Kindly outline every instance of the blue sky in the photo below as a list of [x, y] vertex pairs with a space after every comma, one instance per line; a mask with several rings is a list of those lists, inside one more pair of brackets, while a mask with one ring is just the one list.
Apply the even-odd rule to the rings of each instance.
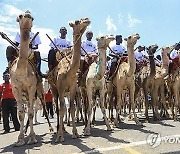
[[[156, 43], [160, 47], [167, 45], [171, 45], [175, 43], [180, 41], [180, 10], [179, 8], [180, 4], [180, 0], [110, 0], [67, 0], [63, 1], [59, 0], [0, 0], [0, 31], [5, 32], [13, 41], [16, 34], [19, 30], [18, 24], [16, 21], [16, 17], [22, 12], [26, 11], [27, 9], [31, 11], [32, 14], [35, 19], [34, 24], [32, 31], [35, 32], [39, 31], [42, 43], [39, 47], [40, 52], [42, 57], [47, 57], [48, 51], [50, 49], [49, 45], [50, 41], [48, 39], [45, 34], [49, 34], [52, 38], [59, 36], [59, 28], [63, 26], [67, 27], [68, 31], [67, 38], [72, 41], [72, 29], [68, 25], [69, 22], [84, 17], [88, 17], [91, 21], [91, 25], [87, 28], [94, 32], [93, 42], [96, 43], [95, 38], [100, 35], [107, 34], [114, 34], [112, 35], [121, 34], [125, 37], [133, 33], [140, 33], [141, 38], [137, 44], [142, 44], [146, 46]], [[2, 73], [5, 69], [7, 65], [5, 54], [5, 50], [8, 44], [8, 42], [0, 38], [0, 81], [2, 84]], [[47, 68], [47, 63], [43, 62], [42, 65], [42, 71], [45, 72]], [[82, 39], [85, 39], [84, 35]]]

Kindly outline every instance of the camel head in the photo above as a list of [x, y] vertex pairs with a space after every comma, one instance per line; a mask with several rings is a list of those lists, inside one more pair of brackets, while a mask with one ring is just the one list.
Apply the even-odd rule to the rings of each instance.
[[110, 42], [116, 39], [115, 38], [113, 35], [104, 35], [106, 36], [101, 36], [96, 38], [98, 48], [105, 48], [105, 51], [106, 49], [109, 45]]
[[169, 55], [172, 49], [172, 47], [170, 46], [165, 46], [163, 47], [162, 48], [162, 55]]
[[138, 39], [139, 41], [140, 37], [138, 33], [135, 34], [131, 35], [126, 38], [123, 39], [126, 41], [127, 41], [127, 47], [129, 45], [134, 46], [136, 43]]
[[149, 55], [154, 55], [154, 54], [158, 48], [159, 47], [155, 44], [156, 45], [152, 45], [145, 49], [147, 49], [148, 56]]
[[87, 27], [90, 23], [90, 22], [89, 18], [83, 18], [79, 20], [77, 20], [73, 23], [69, 23], [69, 26], [72, 27], [74, 32], [73, 35], [79, 34], [82, 35], [85, 31]]
[[31, 30], [32, 26], [32, 23], [34, 19], [33, 18], [31, 15], [30, 11], [28, 10], [23, 14], [19, 15], [16, 19], [17, 22], [19, 22], [20, 28], [22, 30]]

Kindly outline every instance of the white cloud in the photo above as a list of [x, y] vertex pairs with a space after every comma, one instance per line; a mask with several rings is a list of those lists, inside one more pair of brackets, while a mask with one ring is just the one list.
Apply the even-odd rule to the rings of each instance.
[[138, 19], [134, 18], [130, 15], [130, 12], [128, 15], [128, 27], [133, 27], [137, 24], [143, 23], [142, 22], [142, 21]]
[[42, 56], [44, 57], [45, 55], [47, 58], [48, 53], [50, 49], [50, 45], [49, 47], [50, 42], [49, 38], [45, 35], [48, 34], [52, 40], [54, 39], [55, 35], [54, 31], [51, 29], [50, 29], [39, 27], [34, 26], [32, 30], [32, 32], [35, 32], [33, 33], [39, 32], [39, 34], [41, 41], [42, 44], [39, 45], [39, 51], [40, 51]]
[[113, 19], [109, 18], [111, 17], [109, 15], [106, 20], [107, 30], [110, 31], [112, 30], [117, 31], [117, 28], [115, 24], [113, 23]]
[[22, 13], [23, 13], [23, 11], [11, 5], [6, 5], [8, 4], [4, 5], [4, 10], [5, 10], [7, 15], [12, 16], [17, 16]]
[[122, 14], [118, 14], [118, 20], [120, 24], [123, 22], [123, 15]]

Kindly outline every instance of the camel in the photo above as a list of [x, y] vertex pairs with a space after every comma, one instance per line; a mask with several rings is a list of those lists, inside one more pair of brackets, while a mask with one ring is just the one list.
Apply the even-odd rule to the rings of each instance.
[[[172, 94], [174, 97], [174, 103], [172, 105], [172, 112], [174, 120], [175, 121], [177, 121], [178, 120], [177, 111], [180, 106], [180, 69], [179, 65], [178, 67], [172, 75], [173, 76], [168, 78], [171, 80], [169, 85], [171, 86], [169, 88], [173, 89], [172, 90]], [[177, 53], [178, 53], [179, 61], [178, 63], [180, 64], [180, 50], [178, 50]], [[174, 106], [175, 108], [175, 114], [174, 111]], [[171, 97], [171, 101], [173, 101], [172, 99]]]
[[116, 88], [117, 92], [117, 99], [116, 116], [114, 122], [114, 124], [117, 128], [118, 126], [118, 120], [121, 109], [122, 103], [122, 97], [121, 97], [124, 91], [124, 89], [128, 89], [129, 91], [129, 102], [132, 106], [134, 117], [136, 124], [141, 124], [138, 119], [135, 113], [134, 97], [135, 87], [135, 75], [136, 63], [134, 53], [134, 46], [136, 43], [139, 38], [140, 40], [140, 38], [139, 34], [135, 34], [123, 39], [126, 41], [127, 41], [128, 62], [125, 62], [121, 63], [116, 74], [115, 75], [112, 81], [112, 85], [113, 83]]
[[96, 103], [93, 100], [93, 93], [95, 93], [97, 89], [98, 90], [100, 91], [100, 105], [107, 128], [107, 130], [111, 130], [111, 128], [106, 116], [106, 113], [104, 105], [105, 101], [106, 83], [104, 75], [105, 75], [106, 67], [106, 52], [107, 48], [109, 45], [109, 43], [115, 39], [114, 36], [110, 35], [111, 36], [103, 36], [96, 38], [97, 42], [98, 49], [99, 53], [99, 59], [97, 63], [95, 62], [94, 62], [90, 65], [88, 73], [86, 79], [86, 84], [88, 100], [89, 104], [88, 105], [88, 112], [87, 110], [88, 116], [88, 121], [87, 125], [84, 130], [84, 135], [90, 135], [90, 127], [91, 121], [92, 107], [94, 104], [92, 103]]
[[[149, 94], [152, 98], [152, 94], [153, 88], [155, 75], [156, 73], [155, 69], [156, 69], [154, 58], [154, 54], [156, 51], [158, 47], [157, 45], [152, 45], [147, 48], [147, 52], [149, 56], [149, 58], [150, 64], [146, 66], [143, 67], [136, 75], [135, 92], [135, 98], [137, 97], [138, 93], [142, 87], [144, 97], [145, 99], [145, 112], [146, 120], [149, 121], [148, 112], [149, 103], [148, 96]], [[154, 110], [153, 103], [152, 101], [152, 106], [154, 118], [156, 117]], [[152, 100], [153, 102], [153, 99]]]
[[[75, 122], [75, 109], [74, 105], [75, 95], [75, 91], [77, 83], [77, 75], [76, 75], [80, 65], [81, 40], [82, 36], [90, 22], [88, 18], [84, 18], [84, 19], [77, 20], [73, 23], [69, 23], [70, 27], [74, 28], [73, 29], [73, 43], [74, 45], [72, 49], [72, 55], [63, 58], [58, 64], [52, 73], [54, 77], [55, 85], [52, 81], [49, 81], [51, 77], [48, 77], [49, 80], [48, 80], [52, 88], [52, 91], [56, 105], [56, 109], [58, 118], [58, 131], [57, 135], [56, 142], [62, 142], [64, 141], [63, 130], [64, 126], [63, 119], [66, 112], [65, 100], [64, 99], [66, 92], [70, 92], [70, 109], [72, 120], [73, 129], [72, 131], [73, 133], [72, 138], [76, 138], [79, 137], [76, 127]], [[58, 105], [58, 99], [59, 98], [60, 106], [60, 110], [59, 112]], [[60, 112], [60, 116], [58, 115]]]
[[154, 80], [154, 85], [152, 91], [153, 96], [153, 100], [154, 106], [156, 111], [154, 112], [159, 112], [157, 111], [158, 105], [157, 105], [159, 97], [158, 98], [159, 94], [161, 97], [163, 106], [165, 110], [166, 116], [169, 117], [169, 115], [167, 111], [167, 107], [165, 101], [165, 86], [164, 88], [165, 84], [165, 79], [164, 79], [168, 74], [169, 63], [169, 59], [168, 55], [169, 55], [172, 48], [169, 46], [167, 46], [162, 48], [162, 65], [161, 67], [157, 67], [156, 65], [156, 74]]
[[[38, 80], [32, 65], [28, 62], [28, 57], [30, 38], [30, 33], [32, 26], [33, 17], [32, 17], [30, 12], [26, 11], [24, 14], [20, 15], [17, 18], [17, 22], [19, 22], [20, 30], [20, 34], [21, 40], [20, 44], [19, 57], [14, 61], [10, 70], [11, 80], [13, 93], [17, 102], [19, 113], [18, 111], [20, 123], [20, 133], [18, 137], [18, 141], [16, 142], [15, 146], [20, 146], [25, 144], [23, 127], [24, 129], [24, 122], [25, 112], [23, 106], [23, 99], [22, 101], [23, 96], [21, 95], [25, 94], [28, 101], [27, 105], [28, 109], [28, 117], [30, 125], [30, 130], [29, 139], [27, 143], [29, 144], [33, 144], [37, 142], [35, 133], [33, 128], [34, 104], [35, 94], [37, 90], [37, 94], [41, 101], [45, 104], [44, 97], [42, 82], [38, 82]], [[50, 129], [51, 130], [53, 130], [51, 125], [49, 121], [48, 121]]]

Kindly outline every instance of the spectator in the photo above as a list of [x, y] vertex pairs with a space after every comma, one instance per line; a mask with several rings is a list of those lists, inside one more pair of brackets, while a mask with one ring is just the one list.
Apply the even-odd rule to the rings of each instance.
[[3, 121], [4, 133], [8, 133], [10, 132], [9, 119], [9, 113], [11, 114], [13, 123], [15, 130], [15, 131], [19, 131], [20, 127], [20, 126], [17, 116], [17, 103], [14, 96], [12, 92], [12, 88], [11, 84], [9, 80], [10, 80], [10, 75], [6, 72], [4, 73], [3, 74], [3, 80], [5, 81], [4, 83], [0, 85], [0, 99], [2, 99], [2, 107]]
[[48, 116], [50, 112], [51, 117], [52, 119], [54, 115], [53, 108], [53, 98], [51, 90], [49, 89], [45, 94], [45, 98], [46, 106], [48, 114]]

